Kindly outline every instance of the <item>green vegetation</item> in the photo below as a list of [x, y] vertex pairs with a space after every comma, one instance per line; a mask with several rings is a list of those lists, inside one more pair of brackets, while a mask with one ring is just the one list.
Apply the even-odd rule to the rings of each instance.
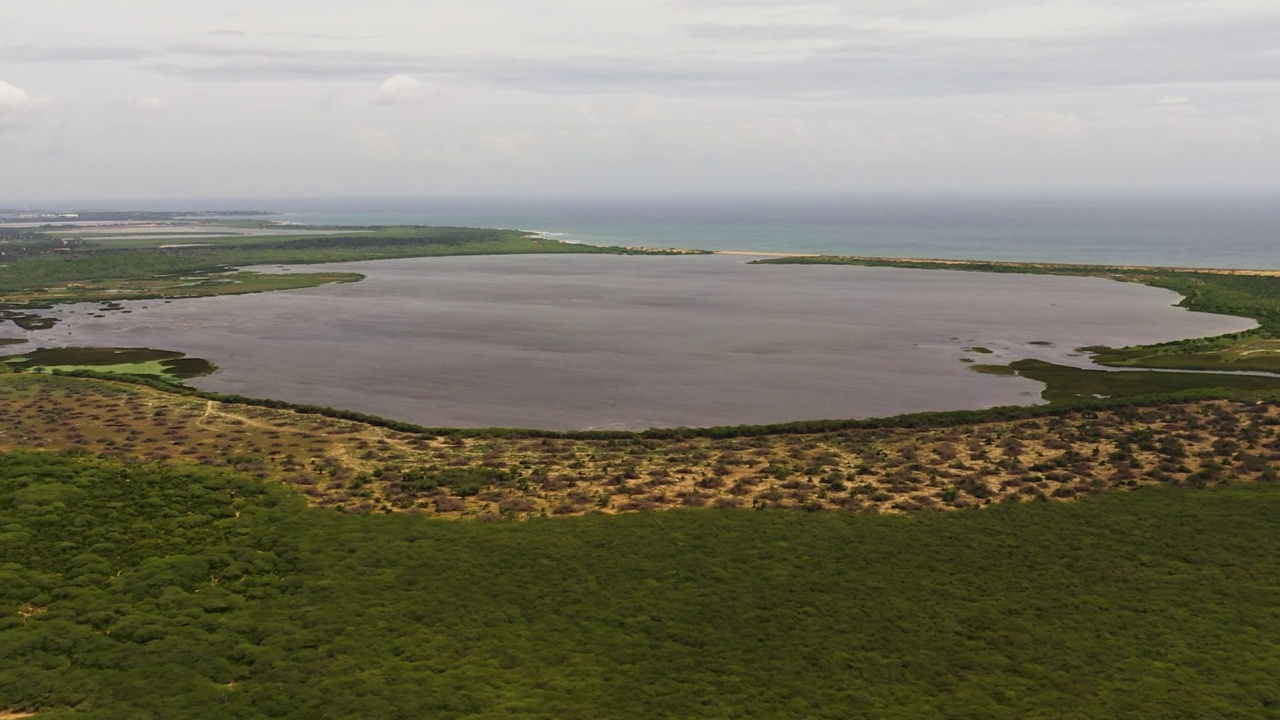
[[[1280, 567], [1279, 378], [1179, 373], [1085, 371], [1032, 361], [974, 369], [1040, 379], [1055, 406], [640, 433], [430, 429], [335, 409], [208, 393], [172, 384], [202, 362], [155, 350], [74, 348], [33, 352], [0, 364], [27, 371], [0, 380], [0, 444], [48, 452], [0, 452], [0, 710], [37, 711], [40, 718], [874, 717], [879, 718], [1171, 717], [1250, 718], [1280, 714], [1280, 616], [1273, 596]], [[421, 253], [434, 243], [389, 229], [364, 236], [218, 243], [204, 258], [257, 254], [323, 256], [364, 251]], [[454, 251], [551, 241], [465, 236]], [[11, 264], [97, 256], [111, 267], [114, 251], [78, 250]], [[180, 278], [220, 276], [221, 266], [180, 271]], [[99, 374], [130, 369], [147, 373], [122, 383]], [[493, 521], [430, 522], [426, 513]], [[127, 282], [104, 269], [103, 286]], [[982, 512], [928, 512], [979, 505]]]
[[1095, 398], [1135, 398], [1162, 394], [1192, 391], [1213, 392], [1280, 392], [1280, 377], [1202, 373], [1187, 373], [1137, 370], [1126, 371], [1091, 370], [1059, 365], [1033, 359], [1023, 359], [1004, 366], [974, 366], [973, 370], [991, 374], [1015, 374], [1047, 384], [1041, 396], [1051, 403], [1074, 405], [1080, 401]]
[[1023, 500], [1067, 499], [1111, 490], [1170, 484], [1203, 484], [1208, 480], [1270, 481], [1275, 478], [1276, 427], [1280, 427], [1280, 393], [1210, 389], [1160, 397], [1095, 399], [1052, 405], [773, 426], [651, 431], [643, 433], [557, 433], [506, 430], [434, 431], [386, 422], [369, 422], [269, 403], [224, 401], [148, 379], [108, 380], [26, 373], [0, 377], [0, 448], [66, 449], [135, 461], [191, 461], [230, 468], [297, 486], [313, 505], [351, 512], [410, 512], [448, 518], [524, 518], [696, 507], [919, 512]]
[[0, 704], [52, 718], [556, 717], [561, 718], [710, 717], [950, 718], [1107, 717], [1256, 718], [1280, 708], [1280, 624], [1272, 581], [1280, 572], [1280, 485], [1151, 490], [1095, 497], [1072, 504], [1006, 504], [981, 512], [887, 516], [702, 510], [505, 523], [431, 523], [413, 515], [349, 515], [306, 508], [295, 493], [230, 472], [119, 463], [83, 457], [9, 452], [0, 458]]
[[1125, 367], [1141, 367], [1190, 370], [1236, 370], [1280, 372], [1280, 339], [1258, 330], [1248, 333], [1234, 334], [1211, 338], [1195, 339], [1155, 345], [1116, 349], [1097, 348], [1093, 359], [1100, 364]]
[[1116, 349], [1091, 347], [1097, 362], [1106, 365], [1191, 370], [1280, 371], [1280, 272], [1222, 271], [975, 261], [909, 260], [823, 256], [778, 258], [756, 261], [761, 264], [832, 264], [990, 272], [1091, 276], [1145, 284], [1175, 291], [1184, 296], [1179, 305], [1195, 311], [1241, 316], [1256, 320], [1260, 327], [1251, 331], [1213, 338], [1178, 341], [1163, 344]]
[[1019, 373], [1012, 367], [1005, 365], [975, 364], [970, 369], [981, 374], [1009, 376], [1015, 376]]
[[38, 303], [176, 297], [253, 292], [356, 280], [360, 277], [349, 273], [274, 275], [229, 271], [233, 267], [344, 262], [396, 258], [527, 253], [625, 253], [654, 252], [564, 243], [518, 231], [463, 228], [393, 227], [324, 235], [240, 237], [205, 245], [167, 248], [120, 246], [109, 241], [36, 239], [28, 241], [29, 253], [5, 257], [9, 264], [0, 264], [0, 307]]
[[8, 369], [56, 372], [71, 372], [87, 370], [110, 375], [135, 375], [154, 378], [169, 383], [178, 383], [182, 380], [204, 376], [216, 372], [216, 367], [206, 360], [186, 357], [184, 353], [143, 348], [94, 348], [72, 347], [66, 348], [40, 349], [23, 355], [0, 360], [0, 365]]

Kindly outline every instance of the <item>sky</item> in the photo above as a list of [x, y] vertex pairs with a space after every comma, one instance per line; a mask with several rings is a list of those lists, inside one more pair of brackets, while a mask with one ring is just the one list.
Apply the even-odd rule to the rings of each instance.
[[1022, 2], [987, 0], [656, 0], [359, 0], [6, 0], [0, 24], [0, 203], [34, 200], [362, 196], [691, 194], [981, 190], [1278, 189], [1280, 185], [1280, 4], [1272, 0], [1137, 0]]

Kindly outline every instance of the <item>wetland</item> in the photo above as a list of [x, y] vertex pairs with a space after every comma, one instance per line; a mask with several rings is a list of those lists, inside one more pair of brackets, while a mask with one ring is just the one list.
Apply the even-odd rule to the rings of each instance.
[[[1249, 330], [1257, 324], [1247, 318], [1192, 312], [1173, 306], [1182, 298], [1168, 290], [1098, 278], [960, 272], [935, 269], [750, 265], [732, 256], [525, 255], [402, 259], [306, 266], [307, 272], [359, 272], [365, 281], [262, 294], [122, 303], [112, 312], [90, 304], [58, 305], [56, 326], [24, 332], [33, 344], [18, 348], [85, 346], [162, 348], [209, 360], [222, 372], [188, 383], [207, 390], [345, 408], [431, 426], [635, 429], [859, 417], [1040, 402], [1041, 384], [1025, 377], [973, 373], [971, 362], [995, 365], [1029, 358], [1069, 366], [1091, 366], [1078, 347], [1142, 345]], [[287, 273], [289, 266], [263, 266], [262, 272]]]
[[[0, 718], [19, 717], [743, 717], [1160, 717], [1262, 717], [1275, 709], [1280, 620], [1267, 612], [1280, 562], [1280, 379], [1189, 370], [1273, 370], [1280, 333], [1280, 278], [1190, 271], [833, 259], [846, 267], [753, 266], [731, 257], [526, 256], [393, 259], [325, 266], [305, 263], [489, 252], [604, 252], [512, 232], [391, 228], [333, 237], [208, 239], [210, 246], [147, 247], [135, 236], [10, 243], [19, 255], [0, 275], [0, 459]], [[758, 426], [555, 433], [554, 428], [735, 424], [1013, 403], [1012, 407]], [[544, 430], [412, 426], [395, 417], [436, 425], [530, 425]]]

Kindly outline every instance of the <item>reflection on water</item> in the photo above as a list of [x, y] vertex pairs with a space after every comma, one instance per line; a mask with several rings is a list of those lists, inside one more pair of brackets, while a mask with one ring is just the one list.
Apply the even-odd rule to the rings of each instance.
[[306, 268], [362, 272], [369, 278], [361, 283], [267, 294], [124, 304], [133, 312], [92, 319], [86, 306], [60, 309], [64, 324], [30, 335], [43, 345], [146, 346], [180, 351], [215, 361], [223, 372], [191, 383], [212, 390], [346, 408], [436, 426], [514, 426], [550, 428], [621, 428], [778, 422], [799, 419], [866, 417], [910, 412], [1035, 402], [1038, 382], [970, 373], [962, 357], [992, 364], [1022, 357], [1081, 363], [1072, 347], [1157, 342], [1251, 328], [1249, 320], [1195, 313], [1172, 307], [1178, 296], [1167, 291], [1098, 279], [834, 266], [751, 266], [735, 257], [516, 256], [396, 260]]

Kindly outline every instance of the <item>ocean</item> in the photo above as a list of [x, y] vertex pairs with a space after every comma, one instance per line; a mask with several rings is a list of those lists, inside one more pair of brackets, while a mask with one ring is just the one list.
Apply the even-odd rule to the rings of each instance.
[[267, 199], [149, 203], [148, 208], [252, 207], [283, 213], [277, 220], [310, 224], [359, 225], [419, 224], [511, 228], [546, 232], [565, 241], [595, 244], [823, 254], [1074, 263], [1273, 269], [1280, 267], [1280, 194], [1229, 195], [1220, 193], [1199, 195], [1047, 196], [870, 195], [805, 197], [531, 198]]

